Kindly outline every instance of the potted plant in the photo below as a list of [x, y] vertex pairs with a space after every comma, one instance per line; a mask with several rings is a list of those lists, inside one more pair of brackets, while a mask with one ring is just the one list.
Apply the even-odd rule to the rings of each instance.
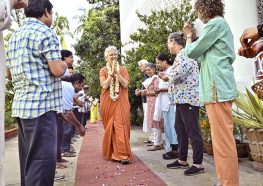
[[253, 160], [251, 156], [248, 155], [250, 155], [250, 151], [249, 144], [246, 142], [245, 141], [244, 128], [240, 125], [235, 124], [234, 127], [234, 133], [236, 144], [237, 151], [239, 159], [240, 158], [244, 158], [249, 157], [250, 160]]
[[211, 138], [211, 132], [209, 120], [205, 109], [206, 108], [202, 107], [201, 106], [199, 114], [200, 118], [200, 122], [202, 137], [203, 135], [204, 145], [204, 152], [207, 152], [207, 154], [212, 155], [213, 155], [212, 141]]
[[258, 97], [258, 96], [252, 93], [248, 90], [246, 88], [246, 93], [239, 92], [239, 95], [237, 99], [236, 97], [235, 103], [238, 109], [234, 110], [233, 114], [233, 118], [235, 123], [246, 128], [246, 133], [251, 151], [251, 155], [254, 161], [253, 166], [256, 170], [263, 171], [263, 104], [259, 98]]

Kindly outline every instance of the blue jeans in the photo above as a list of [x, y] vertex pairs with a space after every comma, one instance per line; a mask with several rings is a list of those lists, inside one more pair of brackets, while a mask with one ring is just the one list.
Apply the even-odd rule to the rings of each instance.
[[17, 118], [18, 125], [19, 129], [18, 141], [19, 149], [20, 167], [21, 181], [21, 186], [52, 186], [54, 182], [55, 170], [56, 166], [57, 146], [57, 133], [56, 112], [50, 111], [36, 118], [32, 119], [25, 119]]
[[170, 150], [172, 145], [178, 144], [176, 131], [175, 130], [175, 116], [176, 118], [175, 109], [175, 105], [169, 105], [169, 110], [167, 112], [163, 112], [164, 119], [165, 137], [165, 142], [166, 150]]
[[72, 131], [74, 126], [69, 123], [65, 121], [63, 121], [63, 129], [64, 127], [63, 139], [61, 147], [61, 151], [62, 153], [67, 152], [71, 151], [70, 150], [70, 147], [71, 139], [73, 135], [72, 136]]
[[61, 152], [61, 148], [63, 140], [64, 130], [63, 121], [62, 119], [57, 117], [57, 160], [58, 160], [62, 159]]

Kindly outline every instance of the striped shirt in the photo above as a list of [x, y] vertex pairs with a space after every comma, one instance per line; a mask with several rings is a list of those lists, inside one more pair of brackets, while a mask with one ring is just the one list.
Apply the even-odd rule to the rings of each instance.
[[16, 30], [9, 41], [7, 51], [7, 66], [11, 72], [14, 89], [14, 98], [12, 108], [12, 116], [24, 119], [32, 119], [40, 116], [49, 111], [53, 111], [62, 112], [62, 87], [60, 78], [54, 77], [51, 73], [48, 66], [48, 61], [60, 60], [61, 57], [58, 39], [52, 29], [51, 29], [43, 23], [34, 18], [26, 18], [23, 26]]

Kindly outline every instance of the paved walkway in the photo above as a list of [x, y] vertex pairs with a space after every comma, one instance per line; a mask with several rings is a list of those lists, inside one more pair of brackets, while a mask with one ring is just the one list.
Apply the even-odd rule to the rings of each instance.
[[109, 161], [104, 160], [102, 156], [101, 149], [102, 138], [103, 132], [103, 127], [101, 121], [97, 124], [93, 125], [88, 125], [88, 130], [84, 138], [79, 156], [77, 165], [77, 169], [75, 179], [75, 186], [93, 185], [96, 186], [113, 186], [136, 185], [152, 185], [165, 186], [166, 184], [155, 174], [140, 160], [133, 153], [132, 163], [127, 165], [123, 165], [117, 162]]
[[[146, 151], [146, 146], [141, 142], [147, 139], [145, 134], [142, 133], [141, 127], [132, 127], [131, 134], [131, 140], [132, 150], [135, 155], [142, 161], [169, 186], [211, 186], [216, 182], [215, 170], [214, 166], [213, 157], [205, 154], [204, 159], [205, 173], [198, 175], [189, 177], [183, 176], [183, 170], [172, 170], [166, 168], [166, 164], [172, 161], [162, 159], [161, 156], [164, 150], [157, 151], [151, 152]], [[6, 142], [5, 167], [6, 176], [5, 177], [7, 186], [19, 186], [19, 171], [17, 138], [15, 138]], [[263, 186], [263, 173], [255, 171], [252, 167], [252, 162], [247, 159], [240, 159], [239, 164], [240, 182], [240, 186]], [[69, 168], [63, 169], [57, 171], [66, 175], [66, 177], [64, 180], [55, 182], [55, 186], [73, 186], [75, 182], [75, 176], [77, 161], [77, 157], [72, 158], [66, 158], [71, 162], [67, 164]], [[82, 138], [80, 138], [73, 144], [78, 154], [82, 143]], [[189, 152], [189, 160], [191, 160], [191, 149]], [[155, 186], [154, 184], [150, 186]]]
[[[184, 170], [176, 169], [167, 169], [165, 165], [174, 161], [170, 160], [164, 160], [161, 158], [163, 153], [165, 152], [164, 150], [149, 152], [145, 150], [146, 148], [142, 141], [145, 141], [147, 139], [145, 135], [140, 127], [133, 127], [132, 130], [131, 141], [133, 153], [134, 153], [152, 170], [163, 180], [165, 181], [168, 186], [213, 186], [217, 181], [214, 164], [213, 156], [207, 155], [205, 152], [203, 164], [205, 168], [205, 173], [193, 176], [184, 176], [183, 173]], [[263, 172], [259, 172], [255, 171], [252, 167], [252, 161], [249, 161], [248, 158], [239, 159], [239, 168], [240, 182], [240, 186], [263, 186]], [[188, 159], [190, 164], [192, 163], [191, 158], [192, 160], [192, 152], [189, 148], [189, 154]]]

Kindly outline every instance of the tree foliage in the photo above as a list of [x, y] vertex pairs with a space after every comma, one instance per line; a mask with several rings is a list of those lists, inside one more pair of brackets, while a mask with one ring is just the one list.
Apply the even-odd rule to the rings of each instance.
[[89, 4], [92, 4], [94, 9], [106, 8], [104, 7], [108, 6], [117, 5], [119, 4], [119, 0], [87, 0]]
[[113, 45], [120, 49], [121, 45], [120, 36], [120, 23], [118, 2], [112, 6], [106, 6], [99, 9], [94, 9], [90, 10], [88, 19], [82, 19], [86, 22], [80, 24], [82, 29], [83, 29], [81, 38], [74, 47], [77, 55], [81, 58], [80, 65], [78, 69], [81, 73], [85, 75], [86, 81], [90, 88], [89, 90], [89, 94], [95, 97], [99, 97], [100, 91], [99, 72], [101, 67], [105, 66], [104, 51], [108, 46]]
[[51, 27], [59, 38], [61, 45], [62, 49], [67, 49], [67, 45], [65, 39], [65, 35], [69, 35], [69, 36], [73, 37], [73, 35], [70, 30], [68, 18], [67, 20], [67, 17], [63, 16], [59, 16], [57, 12], [55, 14], [55, 18], [53, 23]]
[[167, 54], [169, 53], [167, 47], [166, 48], [167, 39], [170, 33], [175, 32], [182, 31], [184, 20], [190, 18], [190, 20], [195, 20], [196, 16], [190, 13], [192, 9], [191, 5], [190, 0], [183, 0], [176, 6], [169, 10], [164, 10], [153, 12], [148, 16], [137, 13], [138, 18], [144, 23], [145, 27], [138, 29], [136, 33], [135, 33], [130, 36], [132, 45], [138, 46], [133, 48], [127, 52], [124, 61], [128, 68], [132, 81], [129, 88], [130, 93], [130, 97], [132, 116], [132, 123], [141, 123], [140, 118], [136, 112], [141, 105], [141, 101], [140, 97], [135, 97], [134, 92], [136, 88], [140, 88], [143, 76], [139, 70], [137, 63], [140, 59], [145, 59], [151, 62], [155, 63], [155, 58], [159, 53], [163, 52]]

